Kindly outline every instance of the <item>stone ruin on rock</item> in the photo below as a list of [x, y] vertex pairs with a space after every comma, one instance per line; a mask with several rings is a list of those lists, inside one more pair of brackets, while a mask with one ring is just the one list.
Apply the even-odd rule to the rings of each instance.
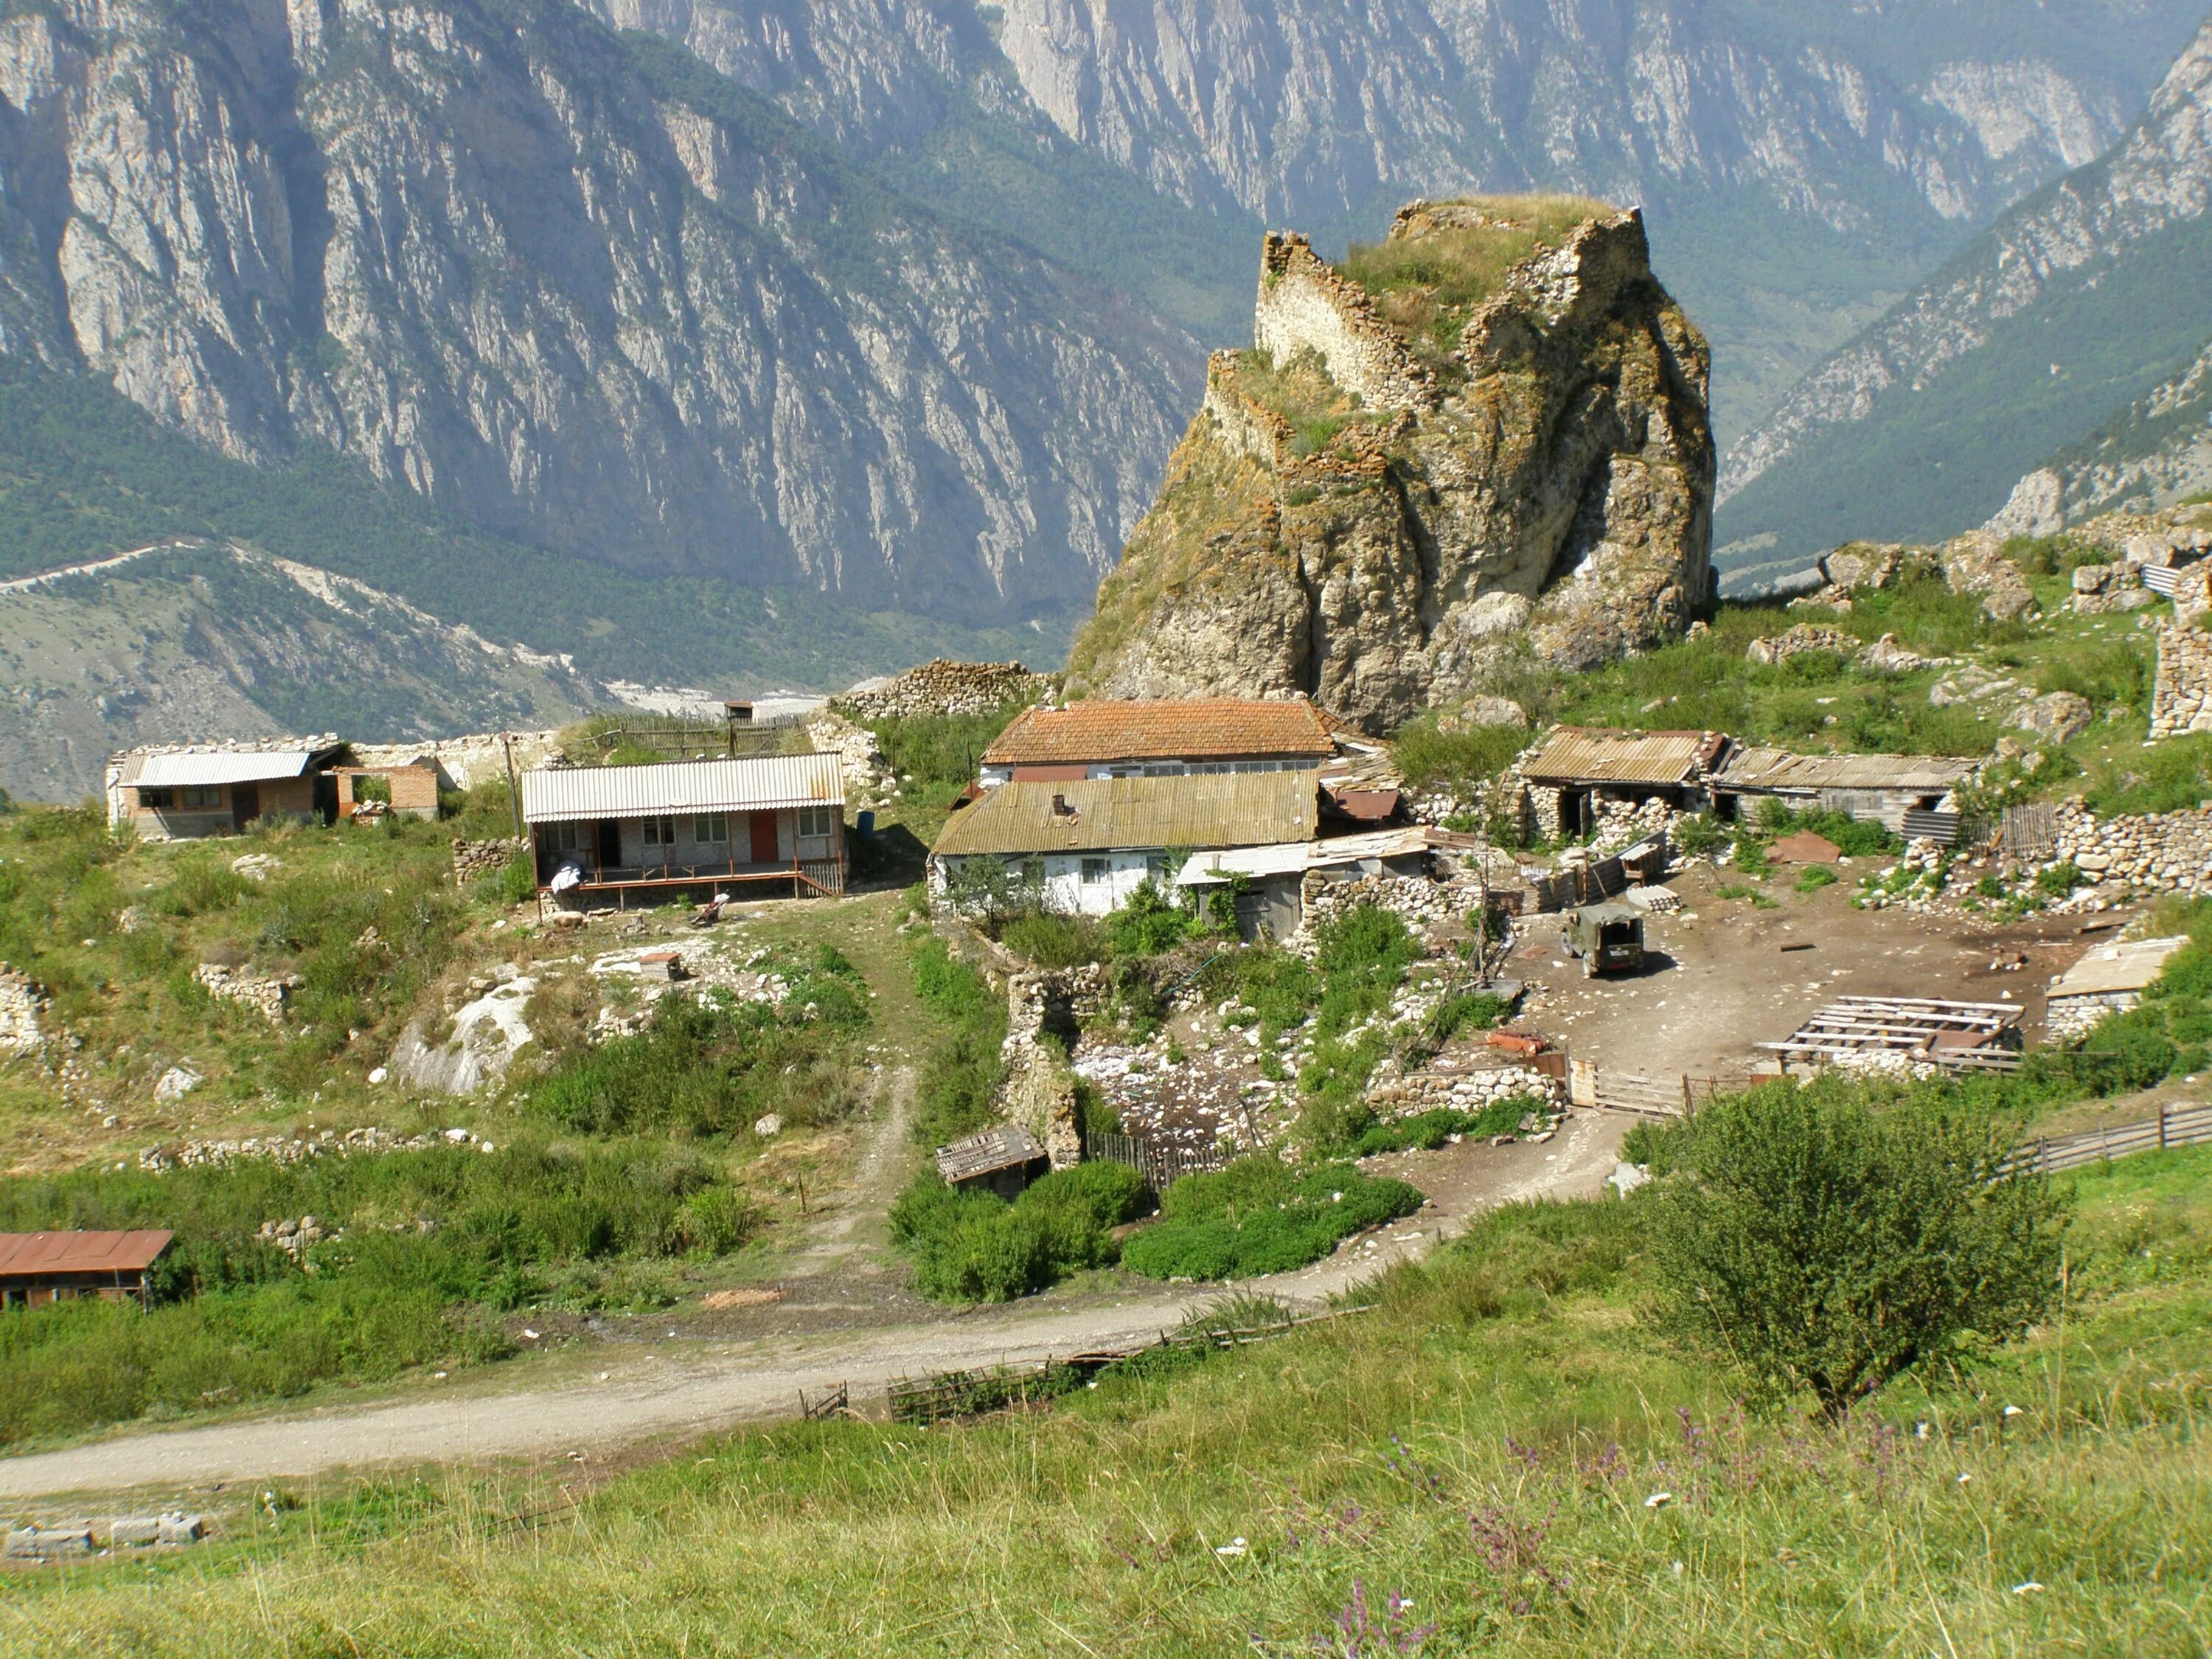
[[1706, 402], [1709, 356], [1704, 338], [1653, 276], [1641, 216], [1583, 201], [1536, 198], [1409, 205], [1383, 242], [1332, 267], [1300, 235], [1271, 234], [1265, 244], [1252, 350], [1213, 355], [1202, 405], [1070, 659], [1069, 689], [1126, 697], [1308, 695], [1373, 731], [1386, 729], [1426, 705], [1474, 695], [1498, 661], [1524, 652], [1583, 668], [1680, 636], [1707, 600], [1714, 454]]

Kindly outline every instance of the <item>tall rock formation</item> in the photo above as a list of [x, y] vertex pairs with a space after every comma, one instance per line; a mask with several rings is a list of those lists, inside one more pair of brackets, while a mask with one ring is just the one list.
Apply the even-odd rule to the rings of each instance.
[[1252, 350], [1213, 355], [1204, 404], [1170, 460], [1166, 486], [1099, 593], [1098, 615], [1077, 641], [1069, 671], [1074, 687], [1115, 696], [1304, 694], [1378, 731], [1480, 682], [1486, 668], [1517, 650], [1581, 667], [1659, 643], [1684, 629], [1706, 596], [1714, 453], [1706, 403], [1710, 362], [1704, 338], [1652, 275], [1642, 217], [1571, 198], [1506, 198], [1411, 205], [1399, 212], [1388, 240], [1331, 267], [1298, 235], [1269, 235], [1263, 255]]

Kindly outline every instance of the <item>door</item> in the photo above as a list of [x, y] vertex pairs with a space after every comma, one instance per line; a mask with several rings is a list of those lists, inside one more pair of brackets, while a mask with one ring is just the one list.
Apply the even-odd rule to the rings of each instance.
[[596, 833], [598, 861], [602, 871], [617, 867], [621, 865], [620, 820], [609, 819], [598, 822]]
[[773, 811], [757, 811], [749, 814], [751, 862], [757, 864], [774, 864], [779, 862], [776, 814]]
[[233, 784], [231, 790], [232, 796], [234, 826], [241, 832], [260, 815], [258, 785], [252, 783]]

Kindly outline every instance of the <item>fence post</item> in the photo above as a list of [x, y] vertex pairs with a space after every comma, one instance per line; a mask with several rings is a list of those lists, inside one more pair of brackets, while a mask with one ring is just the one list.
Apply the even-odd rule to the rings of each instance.
[[2166, 1150], [2167, 1146], [2167, 1106], [2162, 1103], [2158, 1109], [2158, 1146], [2160, 1150]]

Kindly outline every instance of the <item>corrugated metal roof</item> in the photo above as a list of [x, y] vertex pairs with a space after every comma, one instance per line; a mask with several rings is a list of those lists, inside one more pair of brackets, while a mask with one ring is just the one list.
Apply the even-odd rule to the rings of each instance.
[[1691, 781], [1714, 745], [1727, 741], [1717, 734], [1695, 731], [1645, 732], [1560, 727], [1551, 732], [1539, 752], [1522, 765], [1522, 775], [1532, 780], [1670, 787]]
[[2167, 958], [2190, 942], [2186, 937], [2165, 937], [2118, 944], [2089, 951], [2048, 991], [2049, 1000], [2145, 989], [2158, 978]]
[[142, 1270], [154, 1261], [173, 1240], [173, 1232], [161, 1230], [0, 1233], [0, 1277], [68, 1273]]
[[1424, 825], [1352, 835], [1297, 845], [1272, 845], [1193, 854], [1176, 877], [1178, 885], [1207, 885], [1237, 875], [1250, 877], [1285, 874], [1371, 859], [1406, 857], [1438, 848], [1465, 850], [1474, 839]]
[[202, 787], [295, 779], [306, 771], [317, 751], [301, 749], [264, 751], [225, 751], [157, 754], [147, 757], [137, 776], [125, 781], [135, 787]]
[[1018, 1126], [1003, 1126], [935, 1149], [934, 1158], [941, 1177], [950, 1183], [1011, 1168], [1020, 1167], [1046, 1157], [1045, 1149], [1028, 1130]]
[[1328, 757], [1334, 750], [1329, 732], [1312, 706], [1302, 701], [1208, 700], [1086, 701], [1066, 707], [1031, 708], [1016, 719], [983, 753], [983, 763], [1000, 765], [1239, 757]]
[[[1024, 854], [1130, 848], [1243, 847], [1312, 841], [1318, 825], [1318, 788], [1310, 771], [1285, 771], [1088, 781], [1012, 782], [993, 788], [951, 817], [933, 850], [939, 854]], [[1054, 813], [1054, 798], [1063, 799], [1070, 813]]]
[[1942, 793], [1963, 780], [1980, 763], [1970, 758], [1866, 754], [1801, 755], [1774, 748], [1755, 747], [1735, 750], [1716, 776], [1715, 783], [1722, 788], [1805, 791], [1842, 789], [1882, 790], [1911, 793]]
[[532, 823], [602, 818], [621, 818], [696, 811], [757, 811], [830, 803], [843, 804], [843, 777], [837, 756], [816, 754], [648, 764], [532, 770], [521, 777], [523, 815]]

